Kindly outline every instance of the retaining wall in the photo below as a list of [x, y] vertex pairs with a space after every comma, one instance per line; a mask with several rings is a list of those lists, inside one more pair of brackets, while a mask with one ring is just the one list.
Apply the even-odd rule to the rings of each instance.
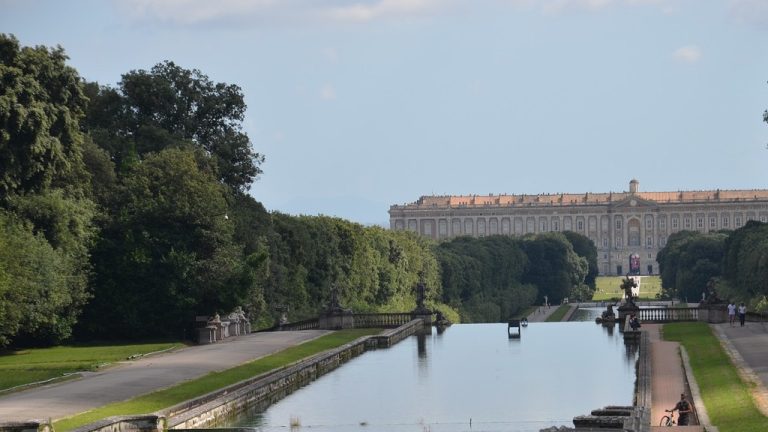
[[317, 355], [276, 371], [252, 379], [171, 408], [162, 412], [168, 419], [168, 429], [182, 429], [201, 428], [217, 424], [226, 419], [231, 418], [249, 409], [259, 409], [269, 405], [286, 396], [295, 390], [329, 372], [368, 350], [388, 347], [423, 329], [424, 325], [422, 319], [415, 319], [402, 326], [376, 335], [363, 337], [328, 352]]

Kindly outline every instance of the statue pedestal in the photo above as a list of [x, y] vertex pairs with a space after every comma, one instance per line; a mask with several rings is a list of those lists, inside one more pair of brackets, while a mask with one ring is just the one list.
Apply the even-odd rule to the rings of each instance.
[[337, 310], [329, 311], [319, 317], [318, 323], [319, 329], [330, 330], [335, 330], [353, 328], [355, 327], [354, 320], [351, 310], [345, 310]]
[[430, 309], [424, 308], [419, 307], [411, 312], [411, 319], [422, 319], [425, 327], [433, 325], [433, 313]]
[[710, 323], [723, 323], [727, 322], [727, 308], [725, 304], [701, 304], [699, 311], [699, 321]]
[[617, 308], [618, 310], [618, 321], [620, 324], [620, 326], [623, 326], [625, 321], [625, 317], [632, 314], [637, 314], [640, 308], [632, 302], [626, 302]]

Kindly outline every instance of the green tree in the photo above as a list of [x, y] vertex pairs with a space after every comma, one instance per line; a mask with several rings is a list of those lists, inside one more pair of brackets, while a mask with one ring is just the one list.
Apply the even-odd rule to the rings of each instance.
[[[56, 343], [66, 339], [70, 336], [85, 297], [83, 275], [78, 267], [78, 262], [71, 259], [63, 250], [52, 247], [42, 234], [35, 234], [32, 225], [10, 213], [0, 210], [0, 347], [11, 343]], [[77, 290], [73, 286], [81, 288]]]
[[[594, 243], [586, 236], [570, 231], [562, 232], [571, 244], [575, 253], [587, 260], [588, 266], [588, 271], [583, 282], [594, 291], [596, 278], [599, 272], [597, 260], [597, 249]], [[582, 292], [582, 296], [587, 294]]]
[[105, 227], [99, 243], [94, 251], [94, 298], [86, 308], [86, 319], [81, 328], [82, 334], [117, 337], [183, 336], [182, 331], [192, 326], [194, 316], [225, 312], [237, 305], [247, 304], [253, 299], [258, 270], [266, 260], [265, 251], [257, 249], [247, 260], [242, 251], [242, 246], [235, 243], [232, 237], [234, 229], [227, 216], [226, 190], [216, 179], [204, 154], [182, 149], [167, 149], [155, 154], [151, 154], [122, 177], [115, 200], [115, 215]]
[[735, 294], [745, 301], [763, 296], [768, 295], [768, 286], [766, 282], [768, 278], [768, 224], [750, 220], [745, 226], [732, 232], [724, 244], [723, 275], [728, 281], [730, 286], [736, 290]]
[[204, 151], [212, 157], [217, 168], [216, 175], [219, 180], [236, 190], [246, 190], [261, 172], [260, 165], [264, 159], [262, 155], [253, 151], [250, 140], [242, 130], [242, 124], [246, 107], [241, 89], [235, 85], [213, 82], [198, 70], [182, 68], [169, 60], [156, 65], [150, 70], [133, 70], [123, 75], [117, 89], [90, 83], [85, 89], [93, 102], [87, 117], [87, 128], [99, 145], [110, 153], [121, 165], [136, 155], [140, 157], [148, 153], [160, 151], [167, 148], [191, 144]]
[[702, 292], [706, 291], [707, 284], [711, 278], [720, 276], [727, 234], [723, 233], [702, 233], [687, 231], [671, 234], [666, 245], [657, 255], [663, 287], [682, 299], [695, 300], [701, 298]]
[[[91, 200], [90, 175], [83, 160], [85, 140], [79, 126], [87, 103], [78, 73], [66, 64], [67, 57], [61, 47], [21, 47], [15, 37], [0, 34], [0, 113], [0, 208], [6, 209], [8, 241], [18, 248], [21, 259], [29, 259], [29, 267], [18, 266], [18, 259], [5, 263], [14, 270], [7, 277], [15, 287], [21, 286], [26, 293], [12, 306], [24, 314], [24, 323], [13, 337], [17, 343], [50, 342], [59, 341], [69, 336], [82, 306], [88, 297], [89, 251], [96, 236], [93, 220], [98, 211]], [[21, 237], [27, 239], [26, 248], [19, 246]], [[33, 260], [26, 254], [35, 249], [37, 255]]]
[[589, 269], [587, 259], [576, 254], [571, 244], [562, 233], [546, 233], [531, 237], [527, 237], [522, 244], [523, 249], [528, 256], [529, 266], [521, 281], [536, 285], [539, 289], [539, 299], [546, 295], [551, 303], [556, 303], [569, 296], [571, 291], [578, 288], [583, 283]]
[[435, 249], [441, 268], [443, 291], [443, 301], [460, 310], [462, 322], [496, 322], [503, 321], [522, 312], [536, 300], [538, 288], [531, 284], [523, 284], [521, 280], [528, 266], [528, 258], [521, 247], [520, 240], [507, 236], [492, 236], [482, 238], [460, 237], [441, 243]]
[[79, 120], [83, 117], [87, 100], [82, 91], [79, 74], [66, 64], [67, 57], [61, 47], [50, 49], [43, 46], [21, 48], [18, 41], [14, 36], [0, 34], [0, 138], [0, 200], [4, 200], [11, 194], [21, 194], [40, 191], [54, 184], [69, 184], [73, 178], [81, 178], [85, 173], [82, 161], [82, 146], [83, 136], [79, 128]]

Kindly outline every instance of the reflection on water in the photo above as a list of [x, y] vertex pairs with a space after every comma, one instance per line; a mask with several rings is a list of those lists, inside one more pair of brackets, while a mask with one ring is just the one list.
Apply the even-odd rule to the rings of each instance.
[[250, 426], [259, 431], [284, 431], [299, 422], [302, 430], [321, 431], [416, 431], [535, 431], [551, 425], [570, 425], [573, 417], [606, 405], [632, 405], [635, 356], [626, 350], [620, 333], [611, 334], [593, 322], [571, 322], [567, 323], [532, 323], [522, 330], [521, 339], [508, 339], [506, 324], [476, 324], [454, 325], [441, 334], [413, 336], [388, 349], [368, 352], [262, 411], [252, 413], [227, 426]]

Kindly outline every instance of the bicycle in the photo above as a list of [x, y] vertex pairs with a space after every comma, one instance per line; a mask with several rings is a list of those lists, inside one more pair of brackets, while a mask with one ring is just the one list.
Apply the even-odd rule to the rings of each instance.
[[662, 417], [659, 426], [666, 427], [674, 426], [676, 423], [674, 419], [674, 414], [673, 410], [666, 410], [664, 411], [670, 413], [670, 415], [666, 415]]

